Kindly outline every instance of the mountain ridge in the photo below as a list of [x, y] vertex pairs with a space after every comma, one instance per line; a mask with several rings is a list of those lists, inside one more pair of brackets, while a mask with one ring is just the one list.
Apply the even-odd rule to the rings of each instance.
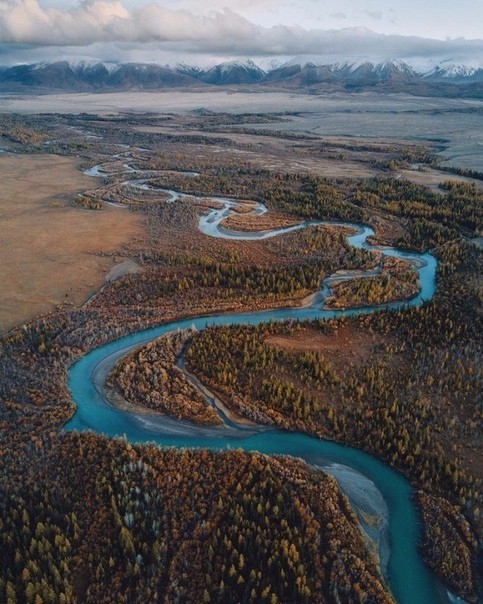
[[63, 61], [4, 67], [0, 67], [0, 92], [57, 91], [70, 92], [99, 92], [137, 90], [157, 90], [169, 88], [220, 86], [259, 86], [297, 90], [310, 93], [343, 91], [358, 92], [369, 90], [384, 92], [404, 92], [424, 96], [447, 96], [483, 98], [483, 69], [478, 67], [444, 63], [424, 72], [415, 69], [403, 61], [390, 60], [379, 63], [364, 61], [324, 64], [292, 60], [264, 70], [251, 60], [225, 62], [206, 68], [182, 63], [174, 67], [147, 63], [133, 63], [111, 64], [82, 62], [75, 64]]

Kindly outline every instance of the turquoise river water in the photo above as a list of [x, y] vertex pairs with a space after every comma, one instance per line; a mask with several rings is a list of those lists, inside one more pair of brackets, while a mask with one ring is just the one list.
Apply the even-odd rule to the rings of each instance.
[[[111, 367], [118, 358], [133, 348], [174, 330], [195, 327], [200, 330], [207, 326], [233, 324], [256, 324], [271, 321], [322, 319], [372, 312], [383, 309], [402, 307], [402, 302], [373, 307], [333, 311], [322, 309], [323, 301], [306, 307], [247, 313], [207, 316], [177, 321], [152, 328], [124, 337], [95, 349], [83, 357], [70, 368], [68, 382], [77, 411], [64, 430], [92, 430], [111, 437], [124, 435], [131, 443], [154, 442], [161, 446], [206, 448], [215, 449], [237, 448], [269, 454], [285, 454], [298, 457], [313, 465], [328, 467], [332, 464], [341, 464], [367, 477], [381, 493], [387, 506], [390, 553], [385, 575], [390, 589], [397, 601], [402, 604], [428, 604], [448, 602], [448, 594], [424, 564], [418, 552], [419, 522], [416, 510], [411, 498], [412, 488], [405, 478], [374, 457], [356, 448], [310, 437], [301, 433], [291, 433], [273, 429], [255, 430], [227, 427], [204, 429], [200, 427], [184, 426], [182, 422], [155, 422], [152, 416], [144, 416], [117, 409], [107, 402], [94, 376], [104, 362]], [[408, 306], [415, 306], [431, 299], [435, 291], [436, 259], [430, 254], [407, 253], [391, 248], [375, 248], [365, 241], [373, 232], [370, 227], [359, 225], [345, 225], [353, 227], [356, 233], [346, 238], [355, 247], [377, 250], [386, 255], [408, 259], [418, 269], [421, 288], [418, 295], [404, 304]], [[200, 228], [206, 235], [242, 239], [254, 239], [254, 234], [247, 235], [225, 231], [219, 224], [233, 205], [233, 201], [228, 202], [223, 211], [215, 210], [200, 219]], [[280, 235], [286, 231], [282, 230], [260, 233], [261, 237]]]

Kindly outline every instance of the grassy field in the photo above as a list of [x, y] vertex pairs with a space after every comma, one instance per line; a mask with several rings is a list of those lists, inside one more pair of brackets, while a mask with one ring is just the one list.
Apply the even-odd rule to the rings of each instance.
[[0, 158], [0, 170], [3, 176], [0, 194], [0, 281], [1, 285], [0, 330], [5, 330], [51, 310], [59, 304], [67, 302], [79, 305], [104, 283], [104, 277], [114, 264], [113, 259], [101, 257], [98, 253], [112, 252], [141, 233], [139, 218], [128, 212], [108, 207], [99, 212], [75, 208], [72, 203], [77, 193], [92, 186], [93, 179], [85, 176], [78, 170], [75, 159], [50, 155], [5, 155]]

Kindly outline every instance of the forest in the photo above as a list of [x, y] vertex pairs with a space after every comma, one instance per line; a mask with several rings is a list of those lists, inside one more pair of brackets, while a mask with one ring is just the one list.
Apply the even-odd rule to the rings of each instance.
[[90, 602], [94, 603], [195, 602], [248, 602], [274, 604], [283, 602], [358, 603], [370, 601], [382, 604], [394, 603], [379, 575], [376, 562], [368, 550], [347, 499], [342, 495], [334, 479], [295, 460], [244, 453], [161, 449], [155, 445], [131, 446], [124, 441], [91, 434], [67, 434], [50, 437], [45, 434], [15, 456], [17, 463], [25, 464], [22, 471], [14, 470], [7, 485], [4, 472], [0, 478], [0, 548], [3, 556], [0, 571], [0, 600], [6, 604]]

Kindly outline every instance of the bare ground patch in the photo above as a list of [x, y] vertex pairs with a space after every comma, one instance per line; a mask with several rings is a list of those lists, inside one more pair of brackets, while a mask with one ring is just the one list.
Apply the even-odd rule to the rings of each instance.
[[301, 330], [287, 336], [277, 335], [268, 337], [265, 342], [270, 345], [286, 350], [296, 352], [320, 352], [330, 360], [331, 364], [337, 374], [342, 378], [350, 365], [363, 364], [384, 344], [390, 340], [380, 334], [370, 333], [364, 330], [355, 329], [347, 326], [343, 326], [332, 333], [323, 333], [313, 328], [302, 328]]

